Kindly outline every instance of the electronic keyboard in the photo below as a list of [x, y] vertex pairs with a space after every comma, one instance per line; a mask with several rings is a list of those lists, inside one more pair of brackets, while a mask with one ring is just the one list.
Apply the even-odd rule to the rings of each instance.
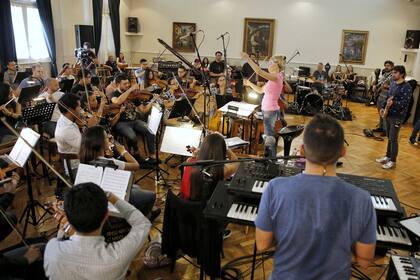
[[420, 279], [420, 259], [412, 257], [407, 257], [396, 255], [392, 255], [391, 258], [389, 271], [387, 275], [387, 280], [416, 280]]

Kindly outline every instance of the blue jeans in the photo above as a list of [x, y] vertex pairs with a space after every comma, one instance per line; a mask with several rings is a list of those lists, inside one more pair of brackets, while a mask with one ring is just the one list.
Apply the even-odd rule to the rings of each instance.
[[[266, 139], [266, 140], [270, 139], [267, 137], [272, 137], [275, 139], [276, 135], [275, 126], [276, 122], [280, 117], [280, 112], [281, 111], [278, 110], [274, 111], [263, 111], [264, 135], [265, 133]], [[276, 141], [268, 141], [269, 143], [270, 144], [266, 145], [269, 153], [268, 156], [271, 157], [276, 157], [277, 153], [277, 145]]]
[[143, 215], [147, 216], [149, 214], [153, 207], [156, 199], [156, 194], [153, 192], [145, 190], [141, 190], [139, 186], [134, 184], [132, 187], [130, 195], [129, 202], [131, 204], [143, 213]]
[[146, 123], [140, 120], [134, 120], [132, 121], [121, 121], [116, 124], [115, 129], [118, 134], [123, 136], [127, 139], [129, 147], [133, 149], [136, 154], [138, 152], [137, 139], [137, 134], [144, 136], [147, 144], [147, 148], [149, 153], [154, 153], [154, 147], [155, 137], [148, 128]]

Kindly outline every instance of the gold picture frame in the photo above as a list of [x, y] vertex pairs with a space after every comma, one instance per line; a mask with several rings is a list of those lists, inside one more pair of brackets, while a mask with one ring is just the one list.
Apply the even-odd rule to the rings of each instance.
[[271, 57], [273, 54], [274, 30], [275, 28], [275, 19], [248, 18], [244, 18], [244, 23], [243, 48], [243, 52], [250, 54], [251, 53], [255, 53], [259, 57]]
[[[196, 32], [196, 23], [178, 22], [173, 22], [172, 44], [172, 47], [177, 51], [191, 53], [191, 52], [195, 52], [194, 45], [191, 36], [188, 36], [182, 39], [179, 38], [186, 35], [187, 35], [192, 32]], [[194, 37], [193, 35], [194, 39], [195, 41], [195, 35]]]
[[342, 36], [341, 47], [340, 60], [339, 58], [340, 63], [365, 64], [368, 43], [369, 31], [353, 30], [342, 30]]

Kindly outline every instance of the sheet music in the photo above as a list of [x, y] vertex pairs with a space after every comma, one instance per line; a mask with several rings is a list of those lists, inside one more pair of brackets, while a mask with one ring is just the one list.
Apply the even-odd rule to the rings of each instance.
[[179, 127], [167, 126], [165, 130], [162, 142], [160, 151], [166, 153], [179, 155], [186, 156], [191, 156], [192, 154], [187, 151], [186, 146], [199, 147], [201, 135], [202, 135], [202, 131], [198, 129]]
[[[108, 167], [104, 169], [101, 185], [102, 190], [111, 192], [115, 195], [121, 200], [125, 200], [126, 195], [128, 186], [130, 182], [131, 172], [123, 170], [116, 170]], [[108, 206], [109, 211], [114, 212], [119, 212], [113, 205], [109, 203]]]
[[83, 164], [79, 164], [74, 184], [76, 185], [78, 184], [91, 182], [97, 184], [99, 187], [101, 184], [103, 173], [103, 168], [101, 167], [96, 167], [92, 165]]
[[33, 147], [35, 146], [40, 137], [40, 135], [36, 132], [29, 128], [23, 128], [20, 134], [21, 138], [19, 137], [9, 155], [9, 156], [19, 167], [23, 167], [28, 159], [30, 155], [32, 152], [31, 147], [30, 147], [24, 142], [23, 138]]
[[224, 113], [228, 112], [228, 107], [231, 106], [238, 107], [238, 111], [236, 112], [238, 116], [243, 117], [249, 117], [259, 105], [255, 105], [244, 102], [230, 101], [232, 102], [229, 102], [222, 107], [218, 109], [220, 111]]
[[157, 108], [154, 106], [152, 106], [151, 113], [148, 119], [148, 127], [152, 134], [156, 135], [162, 118], [163, 112], [162, 112]]
[[225, 139], [226, 144], [228, 148], [239, 146], [246, 145], [250, 144], [249, 143], [248, 141], [244, 141], [244, 140], [238, 137], [231, 137], [233, 138], [229, 138]]

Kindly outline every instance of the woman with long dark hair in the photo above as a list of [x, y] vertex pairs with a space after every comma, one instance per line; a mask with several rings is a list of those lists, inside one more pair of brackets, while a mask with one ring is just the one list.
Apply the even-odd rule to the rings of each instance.
[[[208, 200], [213, 192], [218, 181], [226, 179], [235, 173], [239, 166], [238, 162], [229, 164], [211, 167], [206, 171], [211, 175], [210, 178], [203, 174], [200, 167], [189, 167], [185, 168], [182, 180], [181, 195], [184, 199], [188, 199], [197, 201]], [[217, 133], [206, 135], [198, 150], [193, 148], [193, 157], [187, 160], [193, 162], [197, 160], [224, 160], [227, 158], [231, 160], [237, 159], [237, 157], [231, 150], [227, 148], [223, 136]]]
[[[82, 137], [81, 148], [79, 156], [81, 163], [88, 164], [94, 160], [109, 161], [122, 170], [133, 171], [139, 170], [140, 166], [135, 158], [125, 150], [124, 146], [115, 143], [115, 148], [124, 160], [125, 161], [105, 157], [106, 152], [111, 148], [111, 144], [109, 143], [108, 136], [103, 128], [99, 126], [95, 126], [87, 129]], [[129, 202], [133, 205], [152, 221], [159, 215], [160, 209], [152, 211], [153, 206], [157, 197], [153, 192], [140, 189], [138, 185], [132, 185]]]

